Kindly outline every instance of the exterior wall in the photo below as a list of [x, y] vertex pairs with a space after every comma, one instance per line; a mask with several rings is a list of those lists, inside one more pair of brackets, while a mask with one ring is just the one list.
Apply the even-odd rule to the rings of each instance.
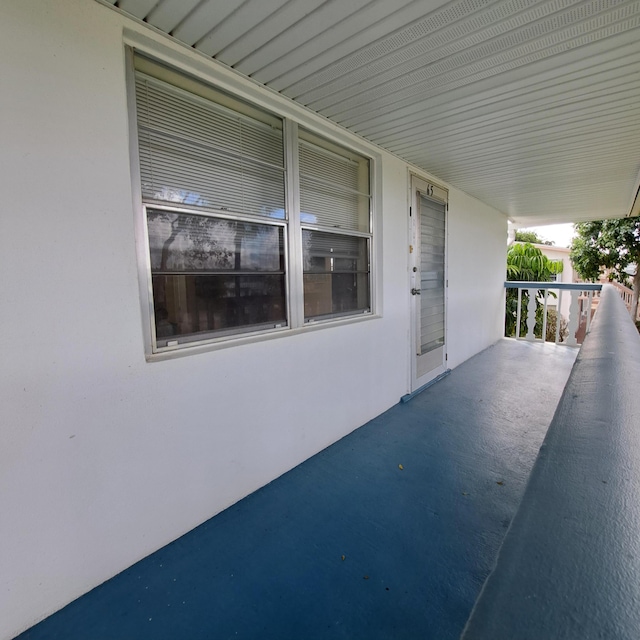
[[577, 282], [570, 257], [570, 248], [564, 247], [558, 247], [540, 244], [533, 245], [538, 248], [551, 260], [562, 260], [563, 264], [563, 272], [558, 275], [558, 282]]
[[507, 220], [500, 216], [496, 216], [494, 210], [464, 193], [454, 189], [450, 191], [448, 236], [449, 242], [447, 333], [449, 367], [454, 367], [494, 342], [504, 334], [504, 281], [506, 273], [506, 254]]
[[[144, 353], [130, 174], [123, 35], [138, 33], [219, 78], [306, 121], [323, 122], [302, 109], [89, 0], [5, 0], [0, 11], [0, 71], [5, 89], [2, 99], [4, 129], [2, 150], [3, 210], [0, 220], [3, 358], [0, 394], [0, 592], [0, 638], [8, 638], [250, 493], [393, 405], [409, 390], [409, 296], [407, 200], [409, 167], [398, 159], [372, 147], [380, 155], [382, 220], [378, 228], [380, 317], [149, 364]], [[448, 337], [452, 367], [501, 337], [506, 217], [452, 188], [450, 193]]]

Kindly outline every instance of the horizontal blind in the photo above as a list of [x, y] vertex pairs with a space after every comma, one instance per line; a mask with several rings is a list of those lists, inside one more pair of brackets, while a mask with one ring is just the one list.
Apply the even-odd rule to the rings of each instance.
[[281, 218], [285, 217], [283, 141], [282, 129], [235, 112], [202, 97], [194, 95], [137, 71], [136, 76], [136, 95], [140, 164], [143, 197], [146, 201], [182, 203], [186, 205], [245, 214]]
[[321, 226], [370, 233], [370, 192], [369, 159], [301, 130], [299, 144], [300, 186], [300, 199], [301, 221], [305, 224], [315, 224]]
[[309, 230], [304, 229], [302, 237], [303, 243], [303, 272], [323, 271], [331, 268], [325, 259], [334, 259], [333, 268], [351, 271], [369, 272], [369, 242], [367, 238], [334, 234]]

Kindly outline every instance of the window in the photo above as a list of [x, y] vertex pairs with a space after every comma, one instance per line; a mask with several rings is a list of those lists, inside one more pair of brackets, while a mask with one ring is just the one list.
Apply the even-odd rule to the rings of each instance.
[[[161, 352], [189, 345], [225, 340], [250, 333], [281, 331], [323, 321], [371, 313], [371, 258], [372, 232], [371, 163], [370, 159], [274, 115], [142, 56], [135, 55], [135, 103], [141, 192], [148, 254], [146, 267], [153, 312], [151, 319], [152, 351]], [[285, 158], [300, 171], [288, 176]], [[297, 202], [290, 193], [300, 194]]]
[[284, 250], [283, 227], [192, 214], [157, 208], [147, 208], [147, 219], [157, 346], [162, 347], [175, 342], [178, 336], [185, 342], [191, 342], [211, 333], [225, 333], [276, 327], [286, 325]]
[[300, 216], [303, 240], [304, 316], [306, 321], [368, 311], [371, 307], [369, 298], [371, 219], [370, 164], [368, 159], [301, 129], [299, 137], [300, 191]]

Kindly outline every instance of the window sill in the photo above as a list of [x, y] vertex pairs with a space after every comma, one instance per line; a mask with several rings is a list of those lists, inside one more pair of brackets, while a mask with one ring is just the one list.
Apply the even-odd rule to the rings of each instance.
[[325, 330], [330, 328], [365, 322], [383, 318], [378, 314], [370, 313], [349, 317], [323, 320], [309, 323], [297, 328], [280, 328], [264, 333], [239, 336], [220, 341], [181, 347], [169, 350], [145, 354], [145, 360], [150, 363], [162, 361], [205, 353], [254, 343], [283, 338], [289, 336], [302, 334], [318, 330]]

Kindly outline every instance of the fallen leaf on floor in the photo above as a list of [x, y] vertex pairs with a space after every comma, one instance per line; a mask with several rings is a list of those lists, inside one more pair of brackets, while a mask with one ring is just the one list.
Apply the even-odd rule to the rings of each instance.
[[341, 559], [343, 562], [346, 558], [346, 556], [344, 555], [343, 556], [342, 554]]
[[367, 576], [366, 574], [363, 579], [368, 580], [369, 578], [368, 574]]
[[495, 483], [501, 486], [505, 485], [504, 484], [504, 482], [502, 481], [498, 481]]
[[464, 496], [468, 496], [470, 494], [467, 492], [462, 492], [463, 497]]
[[398, 467], [400, 470], [403, 470], [404, 468], [402, 464], [399, 464]]

